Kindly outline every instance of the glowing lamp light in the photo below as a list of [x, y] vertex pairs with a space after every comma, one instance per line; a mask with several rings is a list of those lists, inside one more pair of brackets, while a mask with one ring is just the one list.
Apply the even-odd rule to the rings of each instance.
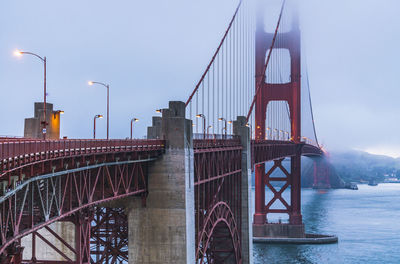
[[88, 85], [93, 85], [93, 81], [88, 81]]
[[22, 52], [18, 50], [15, 50], [14, 53], [14, 55], [18, 57], [22, 56]]

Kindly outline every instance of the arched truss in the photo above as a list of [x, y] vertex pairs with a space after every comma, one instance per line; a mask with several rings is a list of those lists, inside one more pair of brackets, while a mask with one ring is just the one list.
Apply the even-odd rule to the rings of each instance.
[[198, 238], [196, 253], [196, 259], [198, 264], [209, 263], [240, 263], [241, 259], [240, 236], [238, 228], [235, 219], [235, 217], [227, 203], [218, 201], [208, 213]]
[[[0, 239], [1, 243], [0, 252], [1, 263], [13, 262], [18, 264], [23, 252], [19, 252], [21, 238], [30, 234], [37, 234], [38, 229], [45, 228], [55, 222], [60, 220], [73, 222], [77, 226], [78, 242], [74, 250], [75, 256], [71, 258], [65, 257], [67, 263], [74, 263], [74, 258], [80, 263], [86, 263], [91, 258], [90, 245], [91, 223], [94, 217], [93, 210], [94, 206], [101, 203], [136, 195], [145, 197], [147, 190], [147, 180], [146, 175], [147, 163], [156, 158], [147, 158], [149, 159], [131, 160], [116, 162], [104, 163], [72, 169], [31, 178], [23, 182], [0, 198]], [[23, 263], [33, 263], [29, 260], [24, 260]], [[108, 216], [103, 214], [103, 220]]]
[[239, 139], [235, 138], [219, 142], [214, 140], [194, 140], [195, 203], [196, 241], [196, 263], [241, 263], [241, 165], [242, 147]]

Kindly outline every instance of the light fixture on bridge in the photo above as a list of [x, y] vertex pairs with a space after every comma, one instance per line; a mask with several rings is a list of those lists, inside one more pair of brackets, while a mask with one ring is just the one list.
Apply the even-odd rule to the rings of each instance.
[[20, 57], [23, 55], [21, 51], [17, 50], [15, 50], [14, 53], [15, 56]]
[[205, 140], [206, 133], [206, 129], [208, 130], [208, 128], [206, 128], [206, 122], [206, 118], [204, 114], [197, 114], [196, 117], [199, 118], [203, 118], [203, 136]]
[[137, 118], [132, 118], [131, 121], [131, 125], [130, 129], [131, 127], [130, 134], [130, 139], [133, 139], [133, 124], [134, 122], [138, 122], [140, 120]]
[[92, 81], [88, 81], [88, 85], [92, 86], [92, 85], [96, 84], [104, 86], [107, 90], [107, 139], [109, 139], [109, 84], [101, 83], [103, 82]]
[[15, 50], [14, 53], [15, 56], [20, 57], [25, 54], [34, 56], [41, 60], [43, 62], [44, 70], [44, 87], [43, 92], [44, 96], [43, 107], [43, 121], [41, 121], [42, 127], [42, 131], [43, 139], [46, 140], [46, 127], [48, 124], [46, 120], [47, 115], [46, 114], [46, 108], [47, 110], [46, 103], [47, 94], [46, 89], [46, 63], [47, 61], [45, 56], [43, 57], [39, 56], [38, 54], [26, 51]]
[[217, 119], [220, 121], [223, 121], [225, 125], [223, 129], [222, 130], [222, 134], [225, 134], [225, 138], [227, 135], [227, 120], [225, 118], [221, 117]]
[[209, 134], [209, 129], [213, 127], [214, 126], [210, 125], [207, 127], [207, 137]]
[[98, 114], [94, 116], [94, 122], [93, 135], [93, 139], [96, 139], [96, 119], [99, 118], [99, 119], [103, 118], [103, 115], [99, 114]]
[[250, 128], [250, 139], [252, 139], [252, 133], [253, 133], [252, 129], [252, 125], [250, 123], [246, 123], [246, 127]]
[[62, 110], [58, 110], [54, 112], [54, 119], [58, 116], [56, 115], [64, 114], [64, 111]]
[[162, 109], [158, 109], [157, 108], [156, 113], [162, 113]]

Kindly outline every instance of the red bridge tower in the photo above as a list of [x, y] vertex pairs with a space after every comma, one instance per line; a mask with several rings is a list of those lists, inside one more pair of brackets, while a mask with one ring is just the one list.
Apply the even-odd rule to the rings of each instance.
[[[257, 16], [256, 41], [256, 83], [262, 83], [256, 103], [255, 123], [256, 125], [256, 140], [264, 140], [266, 129], [266, 113], [268, 104], [272, 101], [285, 101], [289, 104], [291, 129], [291, 138], [296, 144], [296, 155], [291, 157], [291, 165], [290, 172], [282, 166], [283, 159], [275, 160], [272, 168], [266, 173], [265, 168], [265, 164], [258, 164], [255, 168], [255, 210], [253, 228], [255, 237], [274, 236], [304, 237], [304, 227], [302, 223], [301, 206], [301, 185], [300, 181], [301, 171], [301, 149], [303, 145], [301, 141], [301, 56], [300, 33], [298, 20], [298, 15], [294, 12], [292, 19], [292, 26], [289, 32], [277, 33], [276, 38], [280, 38], [282, 41], [276, 42], [272, 49], [285, 49], [289, 51], [291, 61], [290, 66], [290, 82], [284, 83], [267, 83], [264, 73], [264, 66], [266, 58], [275, 34], [265, 32], [264, 27], [264, 8], [259, 8]], [[272, 224], [268, 223], [267, 215], [273, 213], [287, 213], [289, 216], [289, 224]], [[266, 205], [265, 189], [266, 185], [272, 192], [273, 196]], [[282, 197], [282, 193], [290, 186], [290, 204]], [[279, 169], [284, 173], [286, 177], [271, 177], [272, 172]], [[283, 182], [282, 187], [278, 192], [271, 184], [274, 181], [278, 181]], [[285, 209], [275, 209], [271, 208], [274, 203], [279, 200], [283, 205]]]

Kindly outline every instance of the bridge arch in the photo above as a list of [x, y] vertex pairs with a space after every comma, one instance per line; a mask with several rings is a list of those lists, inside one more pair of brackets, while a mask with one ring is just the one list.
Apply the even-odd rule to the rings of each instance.
[[239, 231], [233, 214], [228, 204], [224, 202], [218, 202], [212, 207], [203, 223], [203, 228], [199, 233], [196, 252], [196, 259], [198, 264], [209, 263], [241, 263], [241, 252]]

